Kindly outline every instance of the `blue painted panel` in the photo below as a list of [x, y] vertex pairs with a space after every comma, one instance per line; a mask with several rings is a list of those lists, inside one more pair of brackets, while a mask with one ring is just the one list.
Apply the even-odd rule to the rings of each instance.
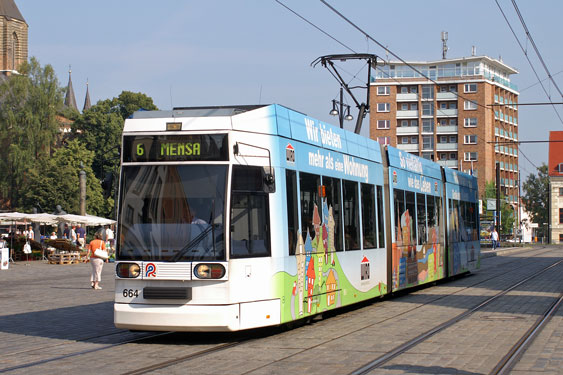
[[431, 161], [411, 154], [407, 152], [402, 151], [390, 146], [387, 146], [387, 150], [389, 158], [389, 163], [392, 167], [403, 169], [407, 171], [441, 180], [441, 169], [440, 165]]
[[278, 135], [289, 138], [291, 138], [291, 130], [289, 114], [289, 110], [285, 107], [278, 105], [274, 105], [276, 114], [277, 128]]
[[346, 145], [344, 130], [341, 129], [296, 112], [289, 110], [292, 138], [299, 141], [310, 143], [317, 146], [336, 151], [347, 153], [348, 151]]
[[477, 178], [460, 171], [448, 168], [446, 168], [445, 171], [446, 182], [450, 182], [456, 184], [472, 189], [476, 190], [478, 189]]

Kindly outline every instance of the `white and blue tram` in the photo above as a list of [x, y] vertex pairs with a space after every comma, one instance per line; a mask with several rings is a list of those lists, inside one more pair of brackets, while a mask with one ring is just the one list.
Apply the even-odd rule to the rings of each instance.
[[257, 106], [180, 108], [169, 111], [137, 111], [124, 125], [118, 217], [114, 318], [116, 327], [135, 330], [232, 331], [284, 324], [358, 302], [469, 271], [479, 264], [477, 179], [388, 146], [382, 147], [375, 141], [324, 123], [279, 105]]

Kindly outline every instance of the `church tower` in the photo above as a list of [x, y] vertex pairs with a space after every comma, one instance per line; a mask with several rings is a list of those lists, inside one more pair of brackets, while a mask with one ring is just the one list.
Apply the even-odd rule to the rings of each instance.
[[13, 73], [17, 73], [19, 67], [23, 62], [27, 61], [28, 55], [28, 26], [15, 3], [14, 0], [0, 0], [0, 72], [5, 75]]

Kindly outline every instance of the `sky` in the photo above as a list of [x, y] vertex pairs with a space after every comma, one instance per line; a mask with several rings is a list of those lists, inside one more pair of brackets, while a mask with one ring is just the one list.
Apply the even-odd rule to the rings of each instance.
[[[328, 123], [337, 124], [337, 120], [329, 114], [331, 101], [339, 96], [339, 84], [324, 67], [310, 65], [319, 56], [354, 52], [375, 54], [387, 60], [386, 51], [338, 16], [319, 0], [278, 0], [317, 27], [311, 25], [274, 0], [164, 0], [160, 1], [134, 0], [107, 0], [87, 1], [65, 0], [14, 0], [29, 26], [29, 55], [37, 58], [42, 65], [52, 64], [62, 86], [67, 86], [69, 66], [72, 70], [72, 80], [78, 106], [82, 108], [88, 81], [92, 103], [118, 96], [123, 90], [146, 93], [160, 110], [175, 107], [278, 103]], [[482, 0], [470, 1], [432, 0], [428, 1], [406, 0], [327, 0], [327, 2], [391, 52], [408, 61], [439, 61], [442, 56], [441, 31], [448, 31], [448, 58], [470, 56], [474, 45], [478, 56], [485, 55], [497, 59], [520, 71], [510, 79], [518, 86], [520, 103], [533, 103], [563, 100], [534, 51], [511, 0]], [[524, 1], [514, 0], [533, 40], [557, 86], [563, 90], [563, 51], [561, 47], [563, 2], [559, 0]], [[519, 141], [547, 140], [551, 130], [563, 131], [563, 123], [552, 106], [522, 106], [519, 110]], [[520, 167], [523, 178], [547, 161], [548, 143], [523, 143], [520, 147]], [[338, 64], [346, 80], [364, 86], [368, 70], [359, 63], [347, 62]], [[505, 13], [516, 37], [512, 33], [496, 2]], [[366, 117], [361, 134], [367, 134], [369, 123]], [[563, 105], [556, 105], [559, 115], [563, 120]], [[365, 90], [355, 90], [359, 98], [365, 98]], [[344, 124], [347, 129], [353, 130], [355, 121]], [[534, 68], [545, 88], [539, 85]], [[520, 40], [526, 55], [515, 38]], [[345, 102], [352, 104], [350, 97]]]

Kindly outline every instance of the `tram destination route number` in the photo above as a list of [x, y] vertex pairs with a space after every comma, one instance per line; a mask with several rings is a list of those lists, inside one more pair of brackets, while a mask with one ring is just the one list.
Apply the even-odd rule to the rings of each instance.
[[151, 135], [125, 136], [123, 142], [123, 162], [154, 162], [177, 161], [228, 161], [228, 143], [226, 134], [191, 134], [189, 135]]

